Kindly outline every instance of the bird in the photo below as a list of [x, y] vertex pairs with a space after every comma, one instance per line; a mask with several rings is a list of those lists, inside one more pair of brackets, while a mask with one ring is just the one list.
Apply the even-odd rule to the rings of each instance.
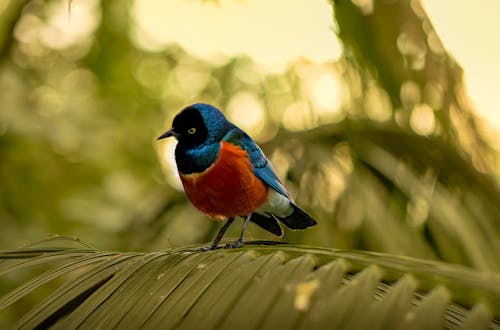
[[156, 139], [160, 140], [174, 136], [178, 142], [175, 148], [175, 159], [178, 171], [186, 196], [195, 207], [210, 218], [225, 221], [211, 244], [203, 250], [215, 250], [226, 232], [237, 216], [244, 219], [241, 234], [236, 241], [225, 244], [224, 248], [236, 248], [244, 245], [244, 238], [248, 223], [252, 222], [279, 237], [284, 235], [280, 223], [293, 230], [308, 228], [317, 224], [315, 220], [295, 203], [274, 170], [270, 162], [259, 147], [248, 134], [227, 119], [221, 111], [212, 105], [203, 103], [195, 103], [183, 109], [174, 117], [171, 128]]

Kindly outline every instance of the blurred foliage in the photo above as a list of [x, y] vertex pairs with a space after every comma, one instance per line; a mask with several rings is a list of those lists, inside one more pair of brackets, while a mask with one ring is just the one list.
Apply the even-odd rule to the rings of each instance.
[[[168, 127], [175, 113], [188, 104], [201, 101], [217, 105], [260, 142], [297, 202], [318, 219], [318, 226], [303, 232], [287, 232], [281, 241], [318, 246], [371, 250], [464, 264], [482, 270], [497, 271], [500, 267], [500, 192], [497, 178], [498, 156], [489, 145], [470, 104], [463, 85], [461, 68], [447, 53], [418, 1], [374, 1], [372, 8], [359, 1], [338, 0], [333, 4], [336, 31], [344, 46], [344, 57], [337, 62], [318, 64], [299, 59], [282, 74], [267, 74], [248, 58], [239, 56], [217, 64], [194, 57], [174, 44], [155, 52], [139, 46], [131, 1], [83, 1], [88, 17], [81, 25], [71, 21], [67, 1], [11, 0], [0, 6], [0, 36], [0, 246], [11, 247], [37, 240], [49, 233], [81, 237], [102, 249], [151, 250], [210, 241], [221, 224], [207, 220], [186, 201], [165, 154], [172, 147], [155, 141], [155, 136]], [[247, 238], [276, 239], [253, 225]], [[63, 31], [69, 14], [70, 31]], [[239, 232], [236, 224], [229, 235]]]

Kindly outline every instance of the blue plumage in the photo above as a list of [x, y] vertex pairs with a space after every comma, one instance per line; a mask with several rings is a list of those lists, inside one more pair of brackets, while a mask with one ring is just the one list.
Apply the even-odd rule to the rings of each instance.
[[243, 131], [235, 126], [223, 137], [223, 140], [239, 146], [248, 152], [251, 162], [254, 168], [255, 175], [276, 191], [285, 196], [289, 197], [288, 193], [275, 173], [271, 164], [265, 156], [259, 146]]
[[222, 112], [216, 108], [208, 104], [200, 103], [196, 103], [187, 108], [193, 108], [199, 111], [202, 117], [208, 133], [204, 145], [215, 143], [219, 143], [222, 139], [232, 128], [236, 128], [236, 126], [227, 120]]
[[[227, 120], [221, 111], [211, 105], [202, 103], [197, 103], [188, 107], [196, 109], [200, 112], [208, 132], [206, 142], [197, 147], [189, 149], [184, 152], [185, 163], [189, 163], [189, 167], [194, 167], [199, 171], [205, 169], [213, 163], [218, 155], [218, 145], [220, 141], [225, 141], [239, 146], [248, 153], [253, 166], [255, 175], [276, 191], [285, 196], [289, 197], [288, 193], [273, 170], [271, 163], [267, 159], [258, 145], [242, 130]], [[181, 169], [183, 168], [181, 163]]]
[[[278, 236], [282, 236], [282, 230], [278, 222], [282, 222], [291, 229], [303, 229], [315, 225], [316, 221], [296, 205], [276, 174], [271, 164], [257, 144], [242, 130], [227, 120], [223, 114], [216, 108], [208, 104], [196, 103], [182, 110], [174, 119], [172, 128], [160, 136], [159, 140], [174, 135], [179, 141], [175, 151], [177, 167], [181, 175], [197, 174], [204, 175], [205, 171], [213, 165], [219, 162], [218, 158], [223, 155], [221, 151], [222, 142], [226, 142], [240, 148], [246, 152], [252, 166], [251, 170], [257, 179], [261, 181], [257, 186], [261, 186], [268, 198], [250, 209], [251, 214], [238, 214], [245, 217], [244, 226], [239, 240], [226, 246], [235, 247], [242, 245], [247, 222], [251, 221]], [[209, 249], [215, 248], [226, 230], [233, 221], [234, 217], [229, 217], [226, 223], [221, 229]], [[234, 181], [235, 177], [225, 178], [221, 176], [219, 180], [230, 180]], [[251, 200], [258, 200], [252, 192]], [[247, 181], [242, 180], [240, 184], [244, 185]], [[215, 186], [219, 181], [218, 176], [215, 182]], [[214, 198], [210, 194], [207, 198]], [[237, 205], [246, 205], [233, 202]], [[223, 159], [228, 160], [227, 156]], [[241, 196], [246, 195], [242, 192]]]
[[[216, 108], [207, 104], [198, 103], [184, 109], [181, 113], [190, 118], [187, 126], [199, 126], [201, 132], [203, 128], [202, 136], [199, 142], [195, 144], [191, 143], [182, 143], [186, 141], [180, 140], [176, 150], [176, 161], [179, 171], [184, 174], [202, 172], [215, 162], [218, 156], [220, 145], [220, 141], [227, 132], [236, 126], [226, 120], [223, 114]], [[178, 127], [177, 130], [182, 130], [182, 127]], [[181, 126], [186, 123], [176, 124]]]

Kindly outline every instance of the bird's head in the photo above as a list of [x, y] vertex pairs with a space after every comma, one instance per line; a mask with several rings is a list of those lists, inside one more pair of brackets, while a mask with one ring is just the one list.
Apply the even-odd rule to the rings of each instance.
[[223, 114], [216, 108], [210, 105], [201, 103], [197, 103], [185, 108], [176, 115], [173, 121], [171, 129], [159, 136], [158, 140], [173, 136], [185, 147], [190, 148], [205, 144], [208, 144], [220, 141], [223, 137], [233, 125], [227, 121]]

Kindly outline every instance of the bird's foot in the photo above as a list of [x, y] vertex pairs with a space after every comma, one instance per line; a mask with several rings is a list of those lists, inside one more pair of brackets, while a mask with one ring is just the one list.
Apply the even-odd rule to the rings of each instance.
[[239, 240], [225, 244], [224, 249], [228, 249], [237, 248], [241, 247], [243, 245], [243, 241], [242, 240]]
[[209, 251], [217, 249], [217, 245], [212, 245], [214, 244], [207, 246], [199, 248], [198, 251], [202, 252]]

